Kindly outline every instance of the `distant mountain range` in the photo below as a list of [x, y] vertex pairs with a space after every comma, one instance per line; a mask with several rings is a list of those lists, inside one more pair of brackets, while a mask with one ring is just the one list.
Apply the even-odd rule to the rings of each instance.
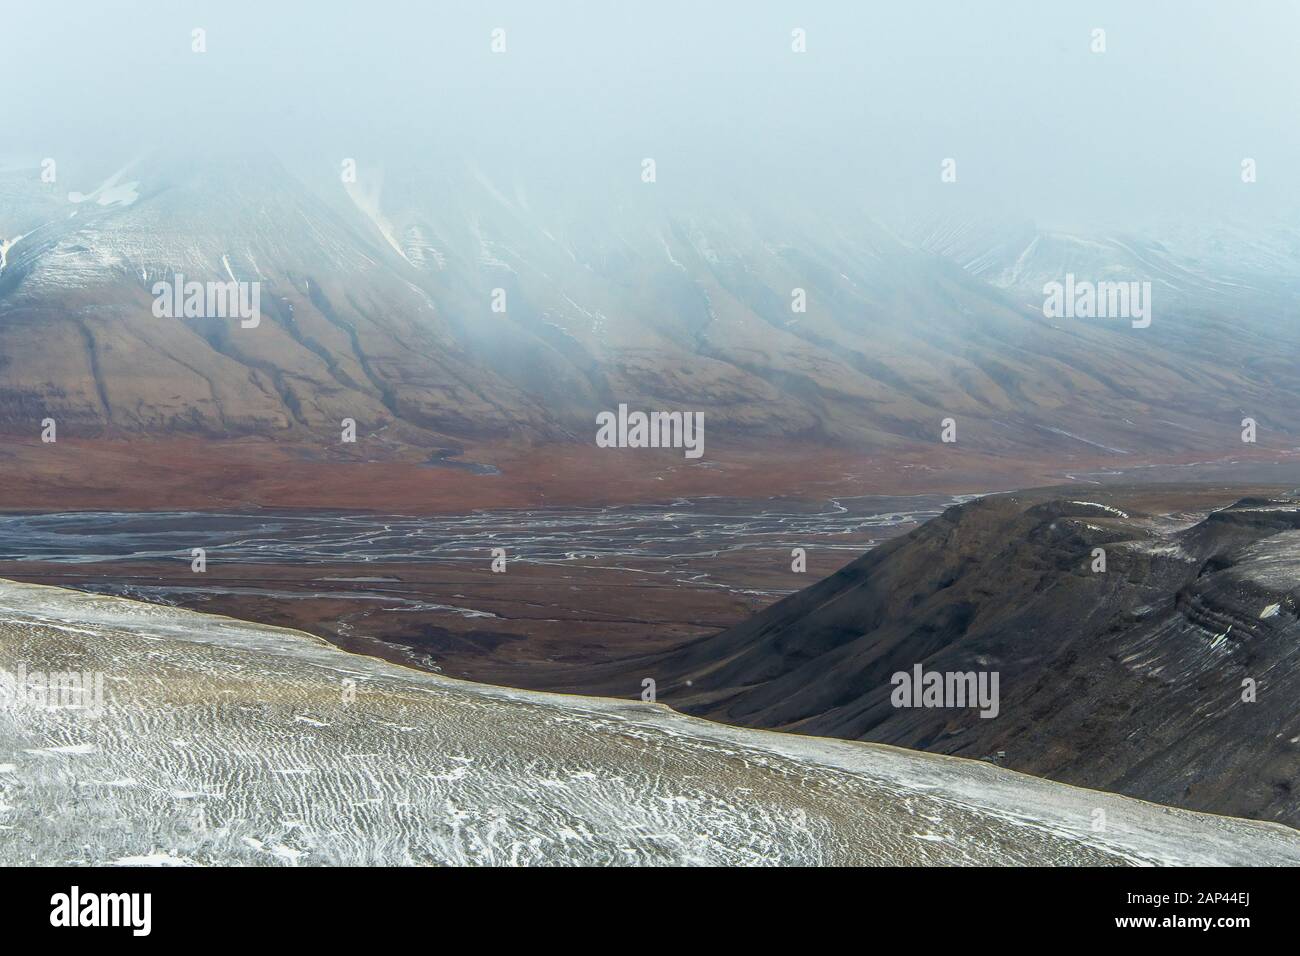
[[[596, 412], [618, 407], [703, 411], [711, 437], [741, 440], [798, 438], [878, 451], [937, 441], [943, 418], [956, 419], [958, 441], [985, 451], [1065, 451], [1139, 455], [1235, 445], [1243, 416], [1258, 420], [1262, 441], [1292, 442], [1300, 430], [1300, 324], [1293, 321], [1300, 284], [1300, 230], [1169, 232], [1158, 237], [1058, 235], [1031, 226], [947, 221], [887, 226], [857, 201], [817, 209], [773, 197], [699, 199], [637, 178], [584, 195], [570, 185], [489, 174], [467, 163], [359, 169], [351, 183], [337, 169], [294, 171], [268, 156], [200, 159], [153, 155], [90, 182], [42, 183], [38, 167], [0, 172], [0, 430], [32, 434], [43, 417], [55, 417], [66, 435], [336, 436], [344, 417], [378, 444], [440, 446], [468, 439], [591, 442]], [[1123, 319], [1045, 319], [1042, 286], [1067, 274], [1094, 281], [1151, 281], [1154, 322], [1139, 330]], [[262, 323], [250, 329], [229, 318], [161, 319], [152, 314], [153, 284], [181, 274], [192, 280], [261, 282]]]

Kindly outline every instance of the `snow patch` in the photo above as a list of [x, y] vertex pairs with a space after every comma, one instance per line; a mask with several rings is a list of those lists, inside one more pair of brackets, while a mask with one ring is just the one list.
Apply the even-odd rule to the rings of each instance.
[[1119, 509], [1094, 502], [1086, 501], [1071, 501], [1068, 503], [1072, 504], [1097, 508], [1122, 518], [1130, 518], [1129, 514]]
[[94, 753], [99, 749], [93, 744], [76, 744], [45, 748], [29, 749], [24, 752], [29, 754], [46, 756], [53, 755], [84, 755]]
[[114, 866], [145, 867], [192, 866], [199, 865], [187, 857], [174, 855], [168, 852], [155, 852], [143, 855], [125, 856], [112, 861], [107, 865]]
[[140, 182], [135, 181], [119, 184], [119, 180], [125, 171], [125, 168], [114, 174], [91, 193], [69, 192], [67, 197], [69, 202], [76, 204], [92, 201], [103, 207], [118, 205], [126, 207], [131, 205], [139, 199], [138, 187]]
[[11, 239], [0, 239], [0, 272], [2, 272], [7, 264], [7, 254], [20, 240], [24, 238], [24, 235], [19, 235]]

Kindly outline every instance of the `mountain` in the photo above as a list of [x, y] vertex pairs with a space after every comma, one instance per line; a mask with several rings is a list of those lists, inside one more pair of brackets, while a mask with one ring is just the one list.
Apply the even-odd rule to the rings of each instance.
[[[648, 704], [538, 694], [457, 681], [346, 653], [301, 633], [120, 599], [0, 581], [0, 726], [0, 863], [158, 865], [673, 864], [1183, 864], [1294, 865], [1300, 862], [1300, 837], [1285, 828], [1170, 809], [1039, 780], [980, 763], [875, 746], [764, 733], [712, 724]], [[50, 706], [49, 674], [82, 675], [91, 694]]]
[[1125, 231], [1050, 230], [1025, 221], [958, 218], [900, 223], [898, 232], [917, 247], [950, 260], [968, 272], [1031, 303], [1041, 304], [1044, 283], [1061, 280], [1068, 271], [1092, 281], [1130, 281], [1136, 278], [1152, 282], [1160, 299], [1181, 309], [1195, 308], [1197, 301], [1211, 300], [1220, 308], [1247, 301], [1277, 307], [1300, 288], [1300, 230], [1285, 221], [1263, 228], [1232, 223], [1192, 226], [1185, 223], [1165, 222]]
[[[1, 227], [22, 234], [10, 247], [0, 281], [1, 417], [12, 427], [49, 413], [67, 427], [112, 433], [291, 434], [313, 428], [338, 430], [340, 420], [351, 416], [361, 428], [389, 426], [411, 438], [472, 423], [484, 433], [504, 432], [542, 420], [511, 384], [467, 360], [434, 316], [425, 296], [378, 261], [369, 240], [274, 164], [231, 162], [143, 169], [140, 182], [117, 173], [84, 198], [63, 199], [44, 188], [33, 198], [30, 184], [11, 175], [5, 182], [5, 203], [22, 211], [18, 225]], [[242, 328], [236, 319], [160, 319], [153, 315], [152, 285], [179, 274], [196, 281], [260, 281], [263, 321], [255, 328]], [[508, 416], [497, 395], [511, 402]]]
[[[728, 630], [657, 657], [625, 662], [606, 676], [612, 689], [629, 670], [657, 679], [660, 699], [686, 712], [741, 725], [885, 743], [986, 760], [1053, 779], [1200, 810], [1300, 824], [1300, 710], [1300, 495], [1252, 496], [1199, 517], [1182, 501], [1206, 493], [1167, 489], [1100, 489], [1084, 500], [1053, 490], [987, 497], [958, 506]], [[1001, 704], [992, 718], [973, 707], [896, 707], [894, 674], [914, 675], [917, 664], [926, 672], [998, 672]], [[1097, 549], [1104, 550], [1105, 571], [1096, 571]], [[603, 675], [595, 674], [583, 686], [599, 689]]]
[[[359, 167], [355, 183], [328, 169], [260, 157], [150, 155], [119, 169], [42, 184], [37, 168], [0, 172], [0, 430], [29, 435], [49, 415], [69, 434], [109, 437], [249, 435], [318, 443], [353, 417], [371, 455], [478, 440], [591, 443], [596, 412], [618, 407], [703, 410], [712, 437], [742, 441], [787, 439], [882, 451], [935, 445], [944, 418], [955, 418], [962, 446], [986, 452], [1098, 453], [1121, 457], [1239, 446], [1240, 418], [1253, 415], [1267, 441], [1291, 442], [1297, 430], [1300, 331], [1289, 321], [1293, 233], [1210, 245], [1199, 259], [1175, 259], [1153, 245], [1058, 241], [1019, 227], [888, 229], [856, 198], [810, 206], [767, 196], [694, 195], [685, 188], [628, 179], [596, 187], [535, 173], [488, 171], [467, 161]], [[1039, 280], [1063, 272], [1155, 282], [1155, 318], [1150, 328], [1136, 329], [1125, 319], [1046, 319]], [[179, 275], [192, 280], [261, 282], [262, 322], [250, 329], [233, 319], [154, 317], [152, 285]]]

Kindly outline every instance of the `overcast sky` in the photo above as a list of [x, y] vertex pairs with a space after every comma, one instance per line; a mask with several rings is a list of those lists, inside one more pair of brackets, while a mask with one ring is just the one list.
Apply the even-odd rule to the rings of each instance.
[[[642, 157], [655, 157], [660, 181], [718, 190], [738, 183], [789, 199], [847, 191], [907, 212], [969, 208], [1030, 216], [1049, 226], [1098, 221], [1119, 224], [1167, 214], [1243, 218], [1295, 215], [1299, 191], [1300, 3], [1280, 2], [912, 2], [563, 2], [269, 2], [265, 0], [6, 3], [0, 23], [0, 58], [5, 76], [0, 158], [92, 155], [124, 159], [157, 143], [333, 157], [469, 156], [488, 166], [505, 163], [551, 170], [575, 189], [599, 189], [600, 175], [637, 175]], [[1244, 187], [1239, 172], [1245, 156], [1258, 162], [1258, 183]], [[940, 162], [956, 158], [958, 183], [940, 183]], [[191, 30], [205, 28], [207, 53], [191, 52]], [[506, 53], [490, 51], [492, 29], [505, 29]], [[791, 52], [793, 29], [806, 30], [807, 53]], [[1092, 53], [1093, 28], [1105, 29], [1106, 53]]]

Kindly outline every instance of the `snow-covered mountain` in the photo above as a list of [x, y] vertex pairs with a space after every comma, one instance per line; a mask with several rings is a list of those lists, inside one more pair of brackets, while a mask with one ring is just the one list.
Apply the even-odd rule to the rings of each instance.
[[1092, 281], [1150, 281], [1163, 299], [1182, 310], [1198, 305], [1231, 308], [1232, 304], [1286, 309], [1283, 300], [1300, 292], [1300, 229], [1282, 222], [1263, 229], [1228, 223], [1192, 226], [1185, 222], [1163, 223], [1125, 231], [1066, 231], [1042, 229], [1029, 222], [968, 219], [942, 219], [905, 224], [900, 231], [917, 247], [944, 256], [971, 273], [1032, 303], [1042, 304], [1044, 284], [1061, 280], [1068, 273]]

